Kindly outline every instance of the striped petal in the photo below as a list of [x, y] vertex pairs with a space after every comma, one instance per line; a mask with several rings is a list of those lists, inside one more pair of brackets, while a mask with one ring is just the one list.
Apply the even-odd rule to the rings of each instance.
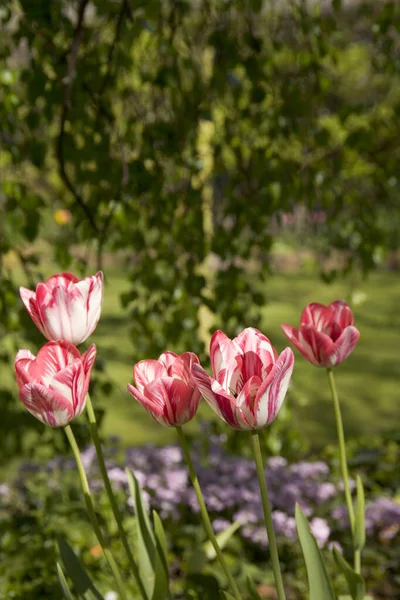
[[230, 340], [222, 331], [216, 331], [213, 335], [210, 344], [210, 356], [214, 377], [224, 389], [229, 390], [236, 394], [238, 385], [243, 386], [241, 379], [241, 375], [243, 360], [241, 348], [237, 345], [235, 341]]
[[159, 356], [158, 361], [166, 367], [167, 370], [173, 363], [178, 356], [176, 353], [168, 350], [164, 352]]
[[97, 349], [95, 344], [91, 344], [87, 350], [82, 354], [81, 359], [84, 369], [85, 375], [86, 377], [90, 376], [90, 373], [95, 361], [97, 352]]
[[254, 428], [261, 428], [270, 423], [275, 419], [285, 398], [294, 368], [294, 356], [291, 348], [286, 348], [279, 356], [267, 379], [263, 382], [258, 391], [255, 401], [255, 406], [254, 411], [255, 415]]
[[332, 310], [330, 306], [326, 306], [319, 303], [309, 303], [304, 309], [301, 318], [301, 326], [311, 326], [315, 328], [320, 331], [324, 329], [329, 323], [332, 319]]
[[345, 302], [341, 300], [337, 300], [329, 305], [332, 311], [335, 322], [339, 325], [341, 330], [345, 329], [345, 328], [354, 324], [354, 317], [352, 312], [349, 306]]
[[155, 379], [167, 375], [167, 370], [165, 366], [160, 362], [156, 360], [152, 359], [146, 359], [148, 360], [143, 360], [134, 365], [133, 372], [136, 387], [137, 387], [142, 393], [146, 385]]
[[268, 338], [255, 328], [245, 328], [234, 340], [243, 352], [242, 381], [245, 382], [252, 376], [257, 376], [264, 379], [271, 369], [277, 357], [277, 353], [271, 344]]
[[333, 349], [333, 342], [329, 336], [317, 330], [310, 326], [301, 326], [299, 333], [299, 339], [302, 349], [301, 351], [305, 357], [307, 357], [310, 362], [316, 366], [323, 367], [330, 366], [327, 363], [327, 357], [329, 357]]
[[23, 386], [20, 392], [20, 398], [29, 412], [35, 417], [43, 423], [52, 427], [58, 427], [67, 425], [74, 418], [74, 414], [71, 403], [57, 392], [41, 384], [34, 383]]
[[354, 349], [359, 339], [360, 335], [359, 331], [354, 327], [354, 326], [350, 326], [345, 328], [338, 340], [337, 340], [333, 346], [331, 353], [327, 359], [329, 362], [329, 366], [333, 367], [338, 365], [345, 360]]
[[218, 416], [224, 420], [227, 424], [236, 429], [247, 429], [251, 428], [243, 416], [241, 409], [236, 406], [235, 399], [226, 392], [216, 380], [211, 378], [200, 365], [195, 364], [192, 371], [194, 380], [200, 392], [210, 406]]
[[44, 328], [42, 320], [37, 306], [36, 299], [36, 293], [24, 287], [20, 287], [19, 292], [22, 300], [27, 311], [31, 317], [34, 323], [41, 333], [46, 337]]
[[159, 403], [155, 402], [153, 398], [149, 398], [142, 393], [139, 389], [128, 383], [127, 389], [131, 394], [145, 409], [155, 420], [164, 425], [163, 412], [163, 405]]
[[53, 378], [49, 387], [51, 390], [55, 390], [58, 394], [62, 395], [71, 405], [74, 416], [78, 416], [84, 408], [89, 380], [86, 378], [82, 361], [78, 360], [77, 361], [69, 365], [57, 373], [55, 377]]

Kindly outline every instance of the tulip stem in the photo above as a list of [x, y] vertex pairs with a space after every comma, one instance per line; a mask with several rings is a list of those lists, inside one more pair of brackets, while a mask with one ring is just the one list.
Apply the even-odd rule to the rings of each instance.
[[260, 490], [265, 523], [267, 534], [274, 577], [279, 600], [285, 600], [285, 594], [281, 572], [275, 534], [272, 520], [271, 507], [270, 505], [264, 469], [262, 453], [258, 432], [256, 430], [252, 430], [252, 442], [253, 450]]
[[83, 466], [79, 449], [74, 435], [70, 426], [66, 425], [64, 429], [73, 453], [77, 466], [80, 477], [87, 510], [94, 532], [102, 549], [111, 569], [122, 600], [127, 600], [127, 597], [118, 567], [114, 557], [103, 535], [96, 516], [89, 486], [85, 471]]
[[236, 600], [242, 600], [242, 598], [236, 583], [229, 569], [219, 545], [213, 529], [200, 486], [191, 458], [186, 438], [181, 427], [179, 426], [175, 426], [178, 436], [188, 468], [192, 484], [196, 494], [204, 527], [211, 543], [213, 545], [216, 555], [223, 570], [229, 582], [231, 589]]
[[123, 526], [121, 514], [118, 507], [107, 472], [104, 456], [99, 436], [96, 418], [92, 403], [89, 394], [86, 396], [86, 404], [92, 438], [94, 443], [102, 477], [112, 510], [119, 534], [127, 556], [131, 571], [135, 579], [141, 595], [144, 600], [148, 600], [147, 594], [140, 576], [138, 567], [135, 561]]
[[[349, 483], [349, 479], [346, 454], [345, 438], [340, 406], [339, 400], [332, 368], [327, 368], [328, 377], [333, 401], [336, 421], [339, 450], [340, 465], [344, 488], [345, 497], [348, 511], [349, 518], [352, 537], [354, 542], [355, 528], [355, 517], [353, 503]], [[360, 550], [354, 550], [354, 568], [356, 573], [360, 573], [361, 561]]]

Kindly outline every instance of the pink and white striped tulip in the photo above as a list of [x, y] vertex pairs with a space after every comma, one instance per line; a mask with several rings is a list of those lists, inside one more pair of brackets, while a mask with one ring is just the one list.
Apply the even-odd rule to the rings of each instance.
[[20, 295], [25, 306], [35, 324], [47, 339], [53, 341], [64, 340], [76, 345], [85, 341], [93, 332], [96, 327], [100, 317], [103, 297], [103, 275], [100, 270], [96, 275], [79, 280], [76, 276], [70, 273], [56, 274], [43, 283], [38, 284], [35, 292], [23, 287], [20, 288]]
[[90, 373], [96, 357], [96, 347], [93, 343], [82, 356], [75, 346], [66, 341], [52, 342], [44, 345], [39, 351], [36, 357], [28, 350], [20, 350], [17, 354], [15, 362], [15, 370], [17, 383], [20, 391], [20, 398], [29, 412], [39, 420], [45, 424], [55, 427], [65, 426], [73, 419], [81, 414], [84, 409], [90, 380]]
[[210, 377], [200, 365], [195, 364], [192, 369], [193, 377], [200, 391], [210, 406], [227, 424], [236, 429], [260, 429], [272, 422], [277, 415], [287, 392], [294, 366], [294, 357], [291, 348], [286, 348], [279, 356], [267, 337], [255, 328], [247, 328], [231, 341], [222, 331], [216, 331], [211, 338], [210, 355], [214, 378]]
[[128, 385], [128, 390], [155, 420], [161, 424], [168, 426], [180, 426], [192, 419], [197, 411], [201, 396], [194, 383], [191, 372], [193, 364], [199, 364], [199, 359], [194, 353], [188, 352], [178, 355], [167, 350], [156, 360], [143, 360], [134, 365], [133, 372], [136, 386]]
[[327, 306], [317, 303], [311, 303], [304, 308], [301, 318], [299, 329], [283, 324], [282, 328], [286, 336], [306, 359], [315, 366], [330, 368], [338, 365], [345, 360], [354, 349], [359, 339], [359, 332], [354, 326], [354, 319], [352, 311], [344, 301], [338, 300]]

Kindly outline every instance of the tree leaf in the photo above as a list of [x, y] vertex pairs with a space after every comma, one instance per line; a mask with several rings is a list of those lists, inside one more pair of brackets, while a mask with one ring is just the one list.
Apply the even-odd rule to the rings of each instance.
[[102, 598], [101, 594], [96, 588], [73, 550], [67, 541], [61, 536], [57, 536], [57, 541], [61, 558], [66, 572], [69, 575], [78, 594], [83, 595], [90, 589], [96, 597], [100, 599]]
[[357, 492], [356, 501], [355, 520], [354, 543], [354, 548], [361, 551], [365, 545], [365, 505], [364, 490], [361, 478], [357, 475]]
[[148, 597], [152, 598], [155, 585], [155, 572], [156, 550], [156, 543], [144, 502], [141, 489], [137, 480], [130, 470], [126, 469], [130, 492], [134, 505], [137, 527], [137, 541], [139, 557], [139, 569], [146, 592]]
[[297, 503], [295, 514], [297, 530], [306, 566], [309, 588], [309, 600], [336, 600], [334, 592], [320, 551], [316, 541], [312, 533], [308, 522], [299, 505]]
[[[221, 550], [223, 549], [229, 540], [241, 525], [241, 522], [235, 521], [229, 526], [221, 532], [216, 536], [219, 546]], [[215, 550], [211, 542], [208, 540], [203, 546], [204, 551], [206, 555], [209, 560], [215, 560], [216, 556]]]
[[74, 600], [64, 574], [62, 568], [58, 562], [56, 563], [57, 569], [57, 573], [60, 586], [66, 600]]

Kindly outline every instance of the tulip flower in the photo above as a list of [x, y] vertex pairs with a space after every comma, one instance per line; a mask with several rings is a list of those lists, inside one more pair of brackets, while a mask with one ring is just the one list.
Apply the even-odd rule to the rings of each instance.
[[135, 398], [152, 416], [158, 422], [167, 426], [180, 426], [192, 419], [197, 411], [201, 395], [195, 386], [191, 372], [192, 366], [199, 363], [199, 359], [194, 353], [188, 352], [178, 355], [167, 350], [156, 360], [143, 360], [136, 364], [133, 371], [136, 386], [128, 385], [128, 390]]
[[82, 343], [91, 335], [96, 327], [100, 317], [103, 297], [103, 275], [100, 270], [96, 275], [80, 280], [74, 275], [70, 273], [63, 273], [52, 276], [46, 281], [37, 285], [36, 292], [20, 287], [20, 293], [22, 300], [34, 323], [46, 338], [51, 341], [64, 340], [75, 345]]
[[306, 306], [302, 314], [299, 329], [283, 324], [282, 328], [285, 334], [292, 343], [309, 362], [318, 367], [330, 368], [338, 365], [346, 359], [355, 347], [359, 338], [359, 331], [353, 326], [354, 320], [352, 311], [344, 301], [338, 300], [327, 306], [316, 303], [312, 303]]
[[49, 342], [40, 349], [36, 357], [28, 350], [20, 350], [17, 354], [15, 362], [15, 370], [17, 383], [20, 391], [20, 398], [29, 412], [39, 420], [45, 424], [55, 427], [65, 426], [73, 419], [81, 414], [84, 408], [90, 380], [90, 374], [96, 355], [96, 347], [93, 343], [82, 356], [75, 346], [65, 341]]
[[287, 392], [294, 365], [294, 357], [291, 348], [286, 348], [279, 356], [267, 337], [255, 328], [247, 328], [231, 341], [222, 331], [216, 331], [211, 338], [210, 355], [214, 378], [210, 377], [200, 365], [195, 364], [192, 369], [193, 377], [200, 391], [210, 406], [227, 424], [236, 429], [259, 429], [272, 422], [277, 415]]

